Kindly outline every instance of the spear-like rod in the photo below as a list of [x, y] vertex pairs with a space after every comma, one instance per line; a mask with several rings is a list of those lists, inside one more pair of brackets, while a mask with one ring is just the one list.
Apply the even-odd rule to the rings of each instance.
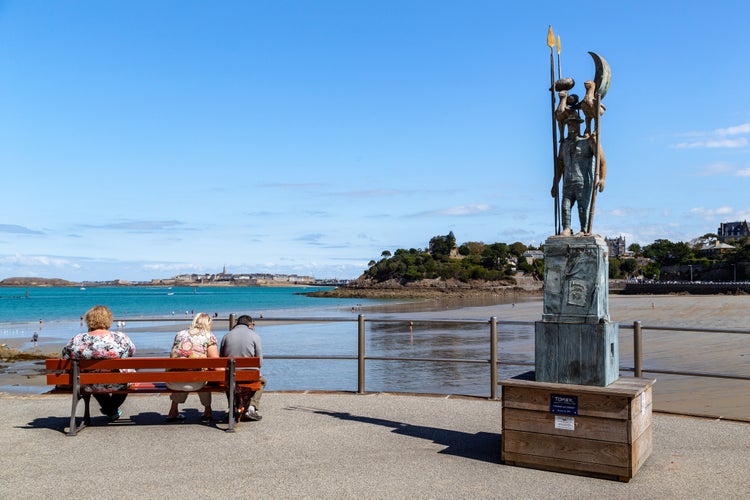
[[595, 109], [595, 139], [594, 141], [595, 161], [594, 180], [588, 217], [586, 230], [586, 234], [591, 234], [595, 209], [597, 193], [597, 184], [600, 178], [600, 161], [601, 151], [600, 147], [601, 143], [600, 132], [600, 108], [601, 96], [596, 92], [594, 101]]
[[[556, 177], [557, 161], [557, 129], [555, 117], [555, 87], [554, 48], [556, 44], [552, 27], [550, 24], [547, 37], [547, 44], [550, 50], [550, 83], [551, 105], [552, 131], [553, 161], [553, 185], [557, 181]], [[554, 221], [555, 235], [560, 234], [560, 221], [559, 198], [559, 189], [556, 189], [554, 200]]]
[[558, 75], [558, 79], [562, 79], [561, 66], [561, 61], [560, 57], [561, 49], [561, 42], [559, 34], [557, 37], [557, 61]]

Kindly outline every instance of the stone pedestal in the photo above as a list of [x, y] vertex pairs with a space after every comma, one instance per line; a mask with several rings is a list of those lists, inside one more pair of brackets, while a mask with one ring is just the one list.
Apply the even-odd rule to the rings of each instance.
[[545, 382], [599, 386], [607, 386], [619, 378], [619, 356], [618, 337], [619, 329], [616, 323], [604, 323], [596, 324], [535, 322], [535, 344], [536, 348], [535, 367], [537, 380]]
[[535, 326], [535, 358], [536, 380], [540, 382], [563, 383], [598, 386], [607, 386], [619, 378], [618, 325], [610, 322], [608, 307], [608, 247], [600, 236], [570, 236], [555, 236], [548, 238], [544, 245], [545, 265], [543, 320]]

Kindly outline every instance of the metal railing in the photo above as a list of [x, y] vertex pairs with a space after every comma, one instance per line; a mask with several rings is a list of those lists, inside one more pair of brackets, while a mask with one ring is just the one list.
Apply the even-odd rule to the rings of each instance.
[[[349, 355], [264, 355], [265, 359], [284, 360], [357, 360], [357, 393], [366, 393], [365, 367], [368, 362], [383, 361], [476, 364], [487, 364], [489, 369], [490, 399], [498, 399], [498, 365], [534, 367], [534, 362], [502, 360], [499, 345], [498, 326], [525, 326], [533, 328], [535, 322], [523, 321], [501, 321], [494, 317], [484, 320], [450, 320], [428, 319], [423, 320], [366, 318], [361, 314], [356, 317], [357, 329], [357, 353]], [[369, 356], [366, 352], [366, 325], [368, 323], [395, 323], [412, 325], [420, 323], [434, 325], [487, 324], [489, 329], [488, 350], [489, 358], [436, 358], [389, 356]], [[632, 326], [620, 322], [619, 329], [633, 329], [633, 367], [620, 366], [619, 370], [633, 372], [635, 377], [643, 377], [642, 373], [727, 379], [742, 381], [750, 381], [750, 376], [745, 375], [679, 370], [671, 370], [655, 367], [643, 368], [643, 341], [644, 331], [695, 332], [701, 333], [750, 335], [750, 330], [692, 328], [672, 326], [645, 326], [639, 321], [634, 321]], [[305, 317], [274, 317], [256, 320], [260, 322], [308, 323], [351, 322], [356, 321], [348, 318]], [[179, 322], [182, 320], [173, 318], [155, 319], [131, 319], [126, 321]], [[232, 313], [228, 319], [216, 318], [215, 321], [228, 321], [230, 330], [236, 323], [236, 316]]]

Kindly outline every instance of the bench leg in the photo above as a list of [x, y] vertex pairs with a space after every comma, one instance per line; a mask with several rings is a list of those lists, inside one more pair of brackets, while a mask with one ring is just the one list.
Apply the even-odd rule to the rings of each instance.
[[236, 396], [235, 391], [236, 387], [235, 376], [235, 359], [230, 359], [227, 373], [228, 377], [228, 383], [226, 384], [228, 387], [228, 427], [227, 432], [234, 432], [235, 422], [235, 398]]

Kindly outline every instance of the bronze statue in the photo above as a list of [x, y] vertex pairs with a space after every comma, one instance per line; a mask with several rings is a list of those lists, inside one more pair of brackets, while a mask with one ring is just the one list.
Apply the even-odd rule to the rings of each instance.
[[[603, 192], [607, 170], [606, 161], [601, 144], [600, 116], [606, 111], [601, 101], [608, 91], [611, 79], [611, 72], [608, 64], [602, 57], [593, 52], [589, 52], [595, 63], [595, 79], [584, 82], [586, 93], [582, 101], [578, 102], [578, 96], [569, 92], [575, 85], [573, 78], [561, 78], [559, 40], [555, 42], [551, 27], [548, 34], [548, 45], [550, 49], [550, 68], [553, 129], [553, 149], [554, 159], [552, 195], [555, 200], [555, 234], [569, 236], [573, 234], [571, 226], [571, 212], [573, 204], [577, 206], [581, 228], [580, 233], [586, 235], [591, 234], [597, 192]], [[558, 80], [554, 82], [554, 61], [551, 50], [558, 45]], [[562, 200], [560, 200], [559, 183], [563, 181]], [[581, 124], [585, 121], [586, 125], [585, 132], [581, 134]], [[555, 92], [556, 91], [560, 102], [555, 106]], [[585, 120], [580, 117], [581, 110], [585, 116]], [[559, 148], [557, 138], [558, 132], [560, 136]], [[566, 125], [568, 134], [564, 136]]]

